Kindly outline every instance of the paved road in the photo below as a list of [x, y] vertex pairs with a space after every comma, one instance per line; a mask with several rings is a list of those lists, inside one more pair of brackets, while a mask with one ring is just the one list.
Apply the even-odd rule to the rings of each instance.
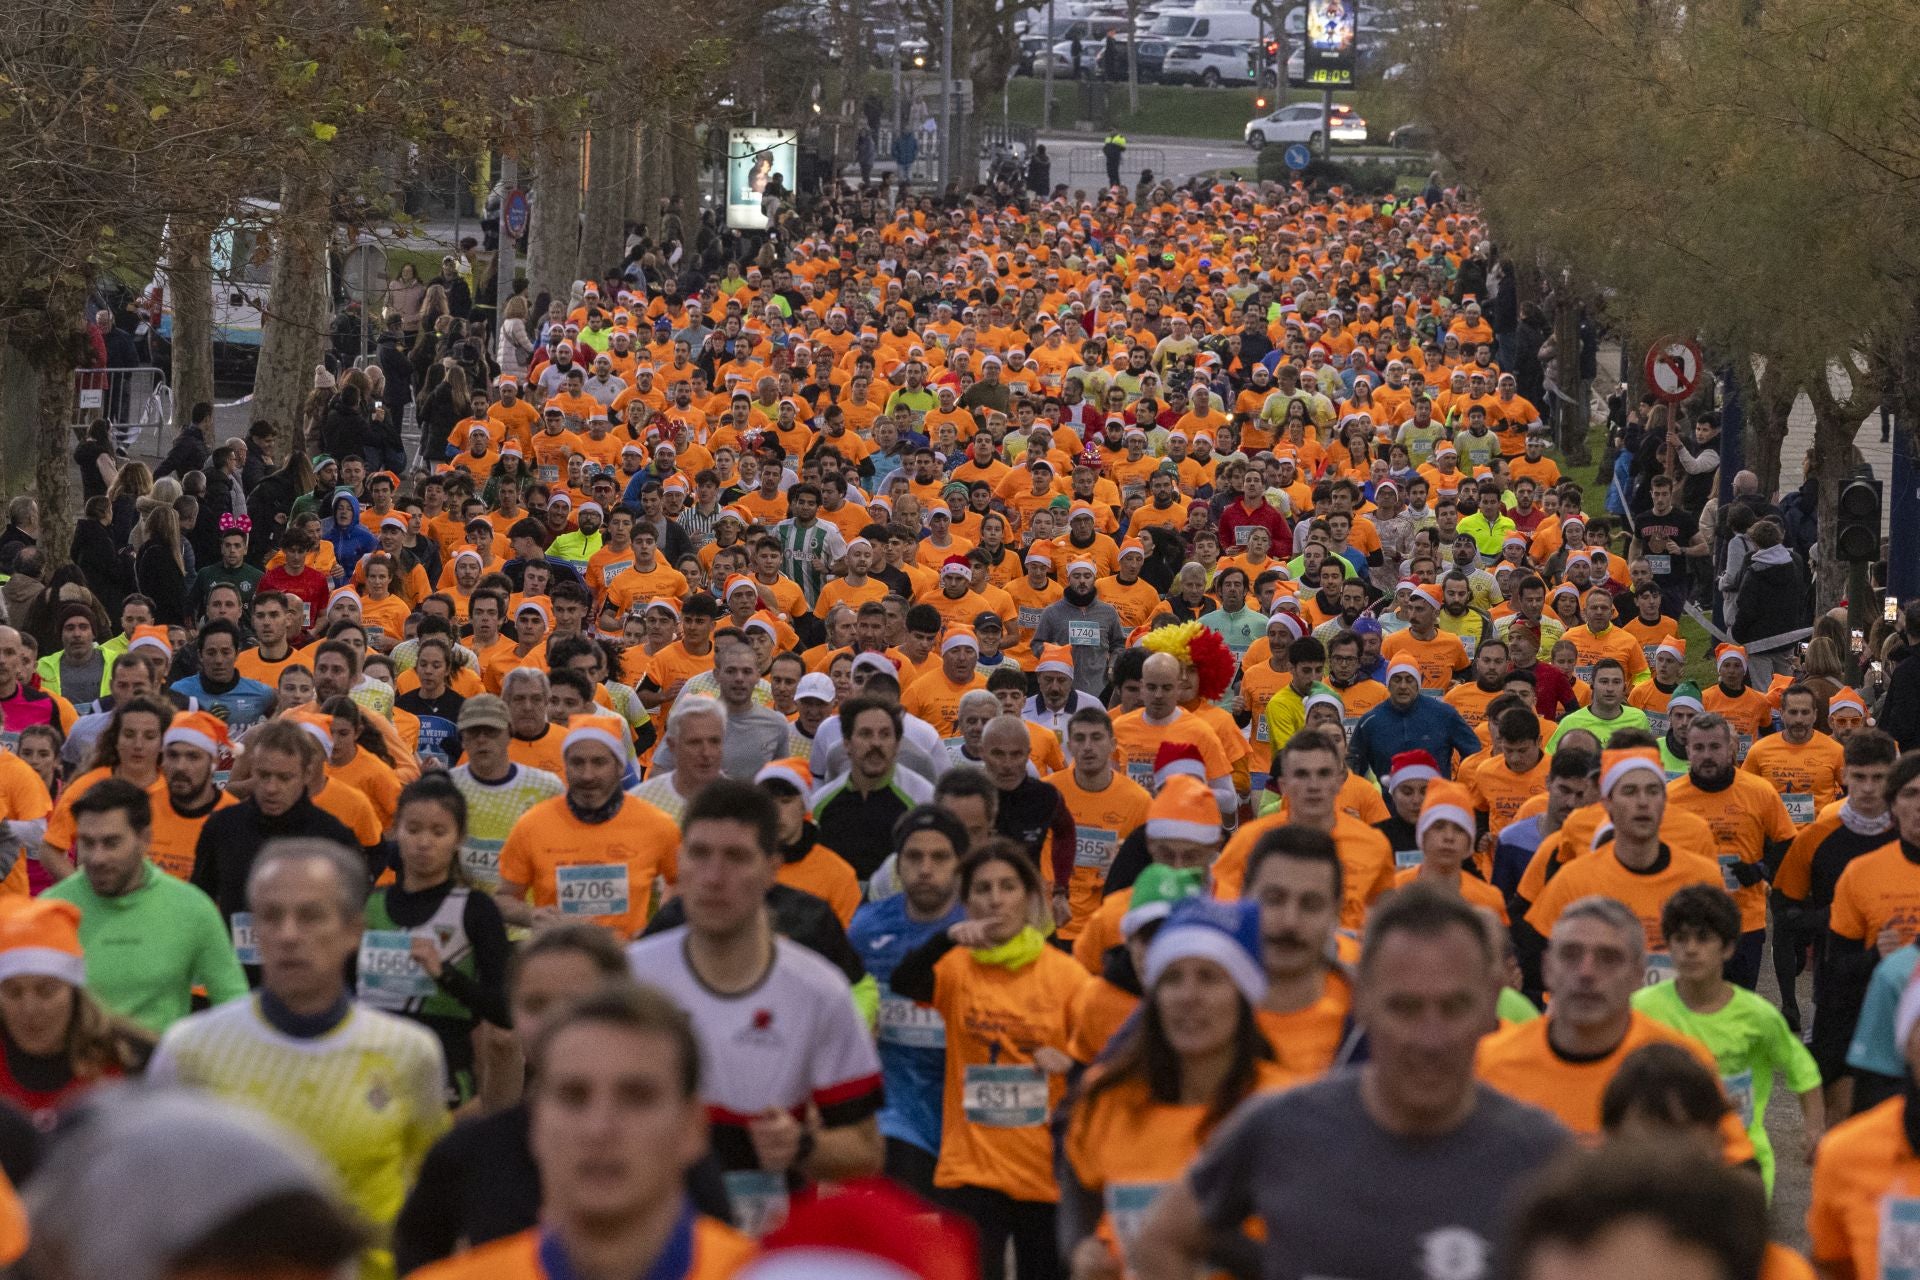
[[[1245, 146], [1217, 140], [1133, 139], [1122, 162], [1122, 178], [1130, 186], [1138, 182], [1142, 168], [1152, 168], [1157, 177], [1171, 177], [1177, 181], [1213, 169], [1236, 167], [1249, 177], [1255, 173], [1257, 154]], [[1045, 145], [1052, 160], [1052, 175], [1055, 183], [1065, 183], [1074, 188], [1102, 184], [1106, 175], [1100, 143], [1083, 135], [1053, 134], [1039, 136], [1038, 141]]]

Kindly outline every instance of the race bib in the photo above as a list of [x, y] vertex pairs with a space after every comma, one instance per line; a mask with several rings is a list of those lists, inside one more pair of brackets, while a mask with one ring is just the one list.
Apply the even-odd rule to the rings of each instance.
[[536, 475], [543, 483], [552, 484], [558, 481], [560, 473], [560, 467], [551, 465], [538, 465], [536, 469]]
[[1647, 954], [1644, 962], [1643, 987], [1654, 986], [1674, 978], [1676, 972], [1671, 956], [1663, 952]]
[[963, 1082], [963, 1109], [968, 1122], [990, 1128], [1018, 1128], [1043, 1124], [1048, 1110], [1049, 1088], [1044, 1073], [1035, 1065], [967, 1065]]
[[1459, 638], [1469, 661], [1473, 659], [1480, 637], [1461, 634]]
[[1880, 1280], [1920, 1280], [1920, 1199], [1889, 1195], [1881, 1200], [1878, 1244]]
[[1104, 1194], [1105, 1208], [1117, 1242], [1124, 1256], [1129, 1255], [1145, 1217], [1164, 1185], [1159, 1183], [1107, 1184]]
[[555, 874], [558, 905], [564, 915], [585, 917], [623, 915], [630, 912], [629, 875], [625, 864], [581, 864], [556, 867]]
[[1672, 571], [1672, 556], [1668, 554], [1649, 554], [1646, 558], [1653, 576], [1658, 577], [1669, 576]]
[[1739, 1115], [1743, 1128], [1752, 1126], [1754, 1116], [1754, 1084], [1752, 1070], [1721, 1076], [1722, 1083], [1730, 1101]]
[[1594, 669], [1592, 664], [1575, 664], [1574, 675], [1578, 681], [1590, 684]]
[[1153, 778], [1154, 770], [1151, 762], [1131, 761], [1127, 764], [1127, 776], [1137, 784], [1151, 791], [1153, 787]]
[[1646, 713], [1650, 732], [1656, 736], [1664, 738], [1668, 733], [1670, 726], [1670, 718], [1667, 712], [1650, 712]]
[[1416, 849], [1394, 850], [1395, 870], [1405, 870], [1420, 866], [1424, 860], [1422, 850]]
[[402, 930], [369, 930], [363, 933], [358, 963], [358, 987], [360, 998], [372, 1002], [422, 1000], [434, 994], [437, 985], [411, 953], [412, 933]]
[[1263, 708], [1258, 710], [1250, 709], [1253, 713], [1251, 717], [1252, 735], [1252, 740], [1257, 743], [1268, 743], [1270, 739], [1270, 730]]
[[1813, 821], [1815, 814], [1815, 801], [1812, 795], [1804, 793], [1784, 793], [1782, 798], [1791, 819], [1797, 825], [1805, 825]]
[[1041, 610], [1037, 608], [1019, 607], [1017, 611], [1017, 622], [1020, 629], [1025, 632], [1030, 633], [1035, 629], [1040, 616]]
[[1250, 525], [1240, 525], [1235, 529], [1234, 538], [1235, 544], [1240, 547], [1245, 547], [1250, 540], [1251, 534], [1256, 526]]
[[490, 893], [497, 889], [499, 882], [500, 852], [505, 840], [497, 839], [486, 839], [468, 836], [460, 849], [459, 856], [461, 863], [476, 887]]
[[1741, 734], [1736, 736], [1736, 756], [1738, 761], [1744, 762], [1753, 744], [1754, 738], [1749, 734]]
[[20, 739], [20, 733], [7, 731], [0, 733], [0, 750], [17, 754], [17, 746]]
[[230, 921], [233, 948], [241, 965], [257, 966], [261, 963], [259, 951], [254, 931], [253, 915], [249, 912], [235, 912]]
[[946, 1040], [944, 1022], [940, 1014], [933, 1008], [893, 994], [889, 991], [881, 996], [877, 1021], [878, 1039], [881, 1043], [907, 1048], [944, 1049]]
[[1119, 838], [1116, 831], [1077, 825], [1074, 866], [1096, 870], [1104, 874], [1110, 866], [1117, 852]]
[[1069, 620], [1067, 625], [1069, 646], [1101, 648], [1103, 641], [1103, 628], [1099, 622], [1088, 620]]
[[758, 1238], [778, 1228], [785, 1221], [790, 1207], [789, 1195], [783, 1174], [764, 1170], [739, 1170], [723, 1173], [723, 1181], [737, 1228], [751, 1237]]

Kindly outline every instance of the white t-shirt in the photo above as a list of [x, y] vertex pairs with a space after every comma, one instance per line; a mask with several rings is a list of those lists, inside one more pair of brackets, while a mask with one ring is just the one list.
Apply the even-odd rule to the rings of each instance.
[[626, 953], [635, 979], [662, 990], [690, 1015], [703, 1049], [703, 1099], [715, 1124], [742, 1125], [773, 1107], [798, 1113], [810, 1103], [818, 1107], [828, 1127], [850, 1123], [878, 1110], [882, 1094], [880, 1066], [874, 1043], [855, 1005], [846, 978], [823, 958], [784, 938], [776, 938], [775, 960], [756, 987], [731, 997], [713, 992], [694, 972], [686, 956], [686, 926], [630, 943]]

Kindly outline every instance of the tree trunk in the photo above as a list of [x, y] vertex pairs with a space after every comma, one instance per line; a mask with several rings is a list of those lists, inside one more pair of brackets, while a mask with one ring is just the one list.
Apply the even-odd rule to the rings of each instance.
[[28, 493], [38, 499], [44, 550], [50, 569], [68, 561], [72, 530], [77, 522], [73, 427], [78, 423], [75, 369], [92, 363], [85, 334], [84, 290], [67, 286], [47, 293], [39, 316], [17, 320], [0, 355], [0, 479], [7, 494]]
[[580, 256], [582, 274], [598, 279], [620, 263], [625, 240], [624, 228], [627, 191], [632, 183], [632, 125], [612, 109], [598, 112], [591, 137]]
[[1804, 386], [1815, 414], [1815, 429], [1812, 453], [1817, 488], [1818, 566], [1814, 575], [1816, 617], [1835, 607], [1846, 594], [1846, 573], [1832, 553], [1834, 535], [1839, 526], [1838, 499], [1843, 482], [1856, 471], [1858, 463], [1855, 439], [1867, 411], [1878, 403], [1878, 385], [1863, 387], [1856, 367], [1848, 364], [1854, 374], [1852, 392], [1846, 401], [1839, 401], [1831, 388], [1831, 370], [1824, 364], [1805, 380]]
[[564, 300], [578, 275], [580, 218], [581, 140], [576, 133], [542, 136], [535, 149], [536, 189], [528, 247], [529, 294], [537, 296], [543, 289]]
[[301, 407], [309, 392], [314, 369], [323, 359], [328, 341], [329, 301], [327, 290], [328, 207], [326, 190], [320, 174], [289, 172], [282, 181], [281, 208], [274, 227], [276, 246], [268, 310], [263, 317], [262, 342], [254, 388], [255, 415], [275, 424], [278, 456], [286, 457], [298, 443]]
[[[1773, 495], [1779, 487], [1784, 442], [1788, 433], [1790, 413], [1800, 390], [1799, 381], [1788, 374], [1780, 360], [1771, 358], [1758, 378], [1747, 378], [1749, 409], [1747, 417], [1746, 464], [1758, 477], [1762, 494]], [[1750, 370], [1751, 359], [1743, 361]]]
[[193, 404], [213, 401], [214, 391], [210, 245], [211, 227], [174, 222], [166, 249], [169, 286], [172, 292], [171, 385], [174, 405], [172, 427], [176, 433], [188, 424]]
[[1566, 399], [1556, 401], [1555, 416], [1560, 447], [1571, 466], [1588, 466], [1592, 461], [1588, 440], [1590, 413], [1588, 386], [1580, 376], [1580, 345], [1579, 310], [1568, 290], [1563, 289], [1555, 310], [1555, 365], [1557, 386]]

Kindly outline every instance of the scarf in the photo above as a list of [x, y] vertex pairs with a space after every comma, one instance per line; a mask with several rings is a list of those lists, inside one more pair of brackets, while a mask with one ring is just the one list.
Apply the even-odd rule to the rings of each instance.
[[1045, 937], [1038, 928], [1028, 925], [1006, 942], [993, 947], [974, 949], [971, 953], [975, 960], [983, 964], [1004, 968], [1010, 972], [1017, 972], [1038, 960], [1046, 945]]
[[1097, 598], [1097, 590], [1082, 593], [1072, 588], [1066, 588], [1063, 594], [1065, 600], [1075, 608], [1086, 608]]
[[1874, 818], [1866, 817], [1857, 813], [1850, 798], [1843, 801], [1839, 814], [1841, 822], [1849, 831], [1862, 836], [1877, 836], [1886, 834], [1894, 827], [1890, 810]]

